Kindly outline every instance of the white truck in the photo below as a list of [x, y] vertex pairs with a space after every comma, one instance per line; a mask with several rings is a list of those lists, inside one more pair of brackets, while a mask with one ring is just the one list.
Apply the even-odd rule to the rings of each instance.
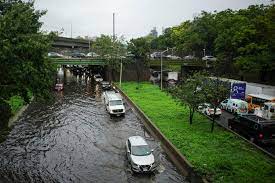
[[264, 103], [264, 106], [260, 108], [255, 108], [254, 114], [260, 117], [270, 120], [275, 120], [275, 102], [268, 102]]
[[115, 91], [105, 91], [103, 94], [104, 101], [106, 108], [106, 109], [110, 115], [123, 116], [125, 115], [125, 109], [122, 98], [119, 94], [114, 92]]

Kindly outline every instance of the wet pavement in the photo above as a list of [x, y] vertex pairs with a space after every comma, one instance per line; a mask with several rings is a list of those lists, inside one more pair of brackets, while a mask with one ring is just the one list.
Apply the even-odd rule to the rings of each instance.
[[[185, 177], [180, 175], [161, 149], [158, 142], [153, 139], [144, 129], [142, 124], [132, 110], [127, 106], [125, 117], [111, 118], [107, 112], [102, 101], [100, 89], [99, 85], [95, 85], [92, 80], [73, 76], [67, 71], [64, 86], [64, 92], [56, 93], [54, 101], [49, 104], [45, 104], [33, 102], [14, 126], [6, 140], [0, 144], [0, 182], [45, 182], [49, 183], [54, 182], [186, 182]], [[157, 171], [151, 174], [133, 174], [126, 159], [125, 142], [128, 137], [133, 135], [140, 135], [145, 137], [151, 148], [155, 149], [154, 153], [157, 157], [159, 165]]]

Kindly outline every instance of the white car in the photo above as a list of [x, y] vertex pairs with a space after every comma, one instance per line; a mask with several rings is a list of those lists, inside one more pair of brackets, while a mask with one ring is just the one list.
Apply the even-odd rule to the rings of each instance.
[[[208, 103], [202, 103], [204, 104], [200, 104], [198, 107], [198, 111], [200, 111], [200, 112], [209, 116], [213, 116], [214, 114], [214, 109], [213, 105], [212, 105]], [[215, 114], [216, 116], [220, 116], [222, 113], [221, 109], [220, 108], [216, 108], [216, 112]]]
[[216, 61], [218, 59], [212, 56], [205, 56], [201, 59], [204, 61]]
[[94, 52], [90, 52], [85, 56], [88, 57], [99, 57], [99, 55]]
[[100, 74], [95, 74], [94, 77], [95, 81], [98, 82], [102, 82], [103, 80], [103, 79]]
[[145, 172], [151, 172], [155, 170], [157, 166], [156, 165], [155, 159], [153, 154], [153, 150], [150, 149], [146, 141], [140, 136], [132, 136], [131, 138], [130, 136], [126, 142], [126, 148], [127, 158], [130, 164], [133, 171], [142, 173]]
[[182, 58], [181, 57], [173, 55], [167, 55], [166, 58], [174, 60], [178, 60]]

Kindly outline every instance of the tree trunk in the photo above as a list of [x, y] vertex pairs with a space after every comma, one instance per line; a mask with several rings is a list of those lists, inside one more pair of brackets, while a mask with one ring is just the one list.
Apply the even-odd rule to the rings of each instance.
[[189, 116], [189, 120], [190, 126], [192, 124], [193, 120], [194, 109], [190, 107], [189, 108], [189, 112], [190, 112]]
[[214, 113], [212, 117], [212, 122], [211, 129], [211, 133], [213, 133], [215, 120], [216, 108], [215, 106], [214, 108]]

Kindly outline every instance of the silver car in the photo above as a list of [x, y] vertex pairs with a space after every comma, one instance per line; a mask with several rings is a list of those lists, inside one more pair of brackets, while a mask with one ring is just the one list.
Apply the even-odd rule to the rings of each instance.
[[205, 56], [201, 59], [204, 61], [217, 61], [217, 58], [216, 58], [212, 56]]
[[153, 150], [150, 149], [146, 141], [140, 136], [132, 136], [131, 138], [130, 136], [126, 142], [126, 148], [127, 158], [130, 164], [133, 171], [136, 172], [144, 173], [147, 172], [151, 172], [155, 170], [156, 168], [156, 164], [155, 159], [153, 153], [152, 155]]

